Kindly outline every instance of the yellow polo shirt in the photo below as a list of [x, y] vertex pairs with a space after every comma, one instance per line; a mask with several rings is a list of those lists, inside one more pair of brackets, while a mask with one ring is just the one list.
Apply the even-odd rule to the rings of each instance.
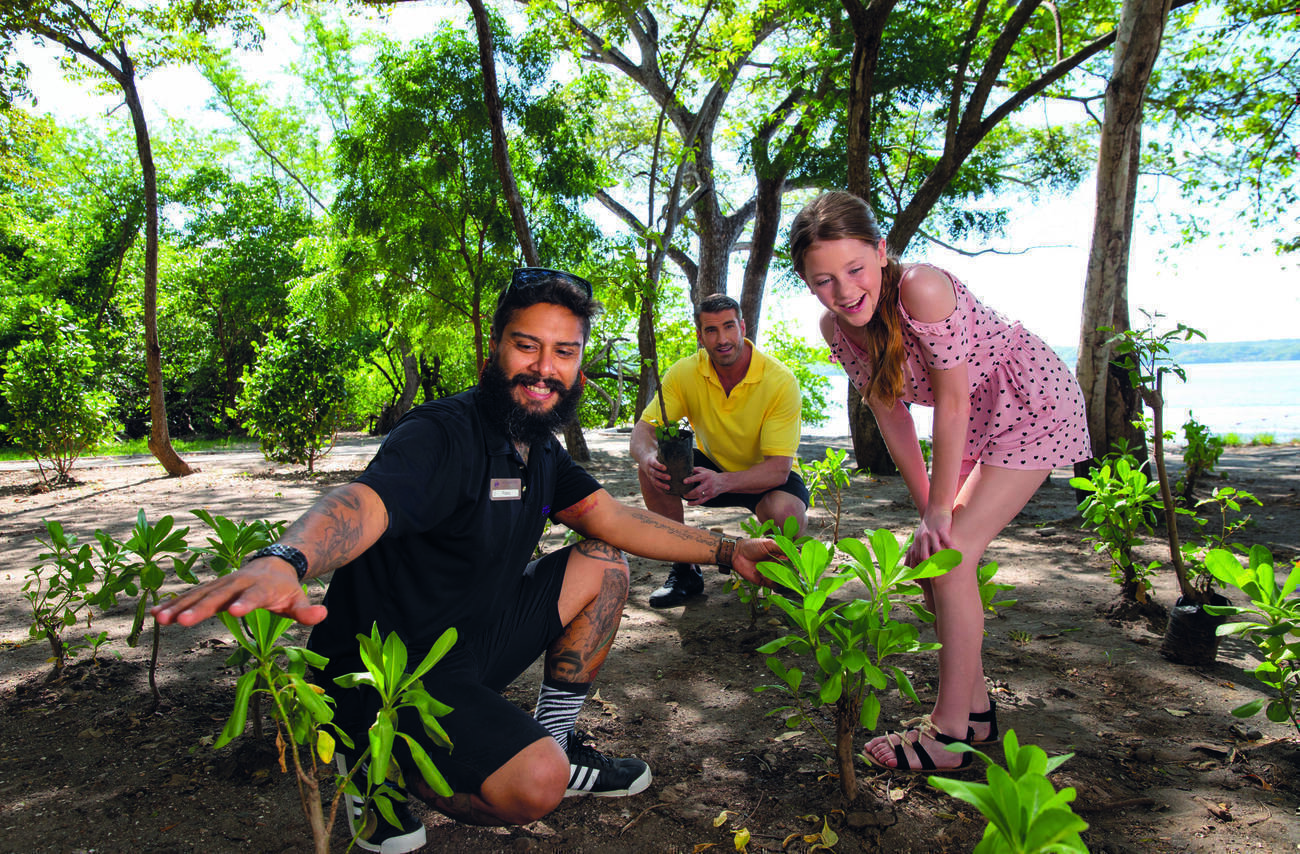
[[[801, 435], [801, 395], [796, 378], [784, 364], [760, 351], [747, 340], [752, 356], [746, 375], [727, 396], [706, 351], [702, 348], [674, 364], [662, 378], [662, 389], [669, 422], [687, 418], [695, 435], [696, 446], [725, 471], [738, 471], [751, 468], [770, 456], [796, 456]], [[643, 412], [641, 420], [657, 425], [661, 422], [657, 397]]]

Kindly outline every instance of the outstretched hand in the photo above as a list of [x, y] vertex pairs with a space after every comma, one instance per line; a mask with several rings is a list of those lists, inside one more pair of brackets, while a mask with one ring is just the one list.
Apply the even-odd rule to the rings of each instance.
[[743, 539], [739, 541], [732, 557], [732, 569], [748, 582], [769, 588], [774, 586], [772, 581], [758, 571], [757, 563], [767, 560], [775, 560], [784, 558], [784, 553], [773, 539]]
[[241, 618], [259, 607], [306, 625], [315, 625], [325, 618], [327, 611], [324, 606], [312, 604], [300, 584], [292, 567], [277, 557], [255, 559], [239, 570], [191, 589], [179, 596], [152, 608], [151, 613], [160, 625], [176, 624], [192, 626], [222, 611]]

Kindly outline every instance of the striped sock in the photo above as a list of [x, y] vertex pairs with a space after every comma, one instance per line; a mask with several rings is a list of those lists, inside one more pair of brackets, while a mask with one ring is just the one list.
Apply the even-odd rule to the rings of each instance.
[[562, 750], [567, 750], [569, 737], [590, 687], [590, 683], [572, 683], [553, 681], [548, 677], [543, 680], [540, 688], [534, 716], [537, 721], [555, 738]]

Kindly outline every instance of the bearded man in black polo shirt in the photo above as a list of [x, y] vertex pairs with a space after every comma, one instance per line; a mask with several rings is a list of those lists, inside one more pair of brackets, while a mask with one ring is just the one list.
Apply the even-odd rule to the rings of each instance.
[[[553, 433], [575, 411], [581, 392], [581, 358], [597, 307], [588, 282], [559, 270], [518, 269], [499, 299], [491, 333], [491, 356], [477, 388], [414, 408], [388, 436], [370, 466], [356, 480], [324, 496], [289, 528], [279, 543], [262, 551], [237, 572], [198, 587], [154, 609], [158, 622], [192, 625], [224, 609], [236, 617], [262, 607], [315, 627], [308, 645], [331, 660], [326, 677], [362, 669], [355, 638], [376, 623], [383, 634], [396, 630], [417, 662], [447, 627], [457, 627], [459, 642], [424, 679], [435, 697], [455, 710], [439, 720], [455, 746], [451, 753], [427, 741], [422, 744], [457, 794], [447, 799], [426, 788], [413, 764], [405, 775], [423, 800], [457, 820], [483, 824], [526, 824], [550, 813], [566, 795], [634, 795], [649, 786], [651, 772], [642, 760], [606, 757], [574, 734], [573, 724], [616, 634], [628, 591], [628, 569], [622, 550], [658, 560], [731, 565], [745, 578], [762, 584], [754, 563], [775, 551], [770, 541], [730, 540], [617, 502], [563, 451]], [[400, 827], [371, 819], [358, 843], [365, 850], [403, 853], [424, 845], [424, 827], [395, 800]], [[328, 677], [340, 727], [361, 738], [377, 710], [377, 697], [368, 688], [336, 689]], [[546, 666], [535, 714], [529, 717], [499, 694], [543, 652]], [[549, 517], [588, 538], [534, 561], [530, 560]], [[323, 605], [312, 605], [300, 582], [334, 571]], [[402, 720], [403, 732], [423, 734], [416, 720]], [[355, 802], [354, 822], [367, 823]]]

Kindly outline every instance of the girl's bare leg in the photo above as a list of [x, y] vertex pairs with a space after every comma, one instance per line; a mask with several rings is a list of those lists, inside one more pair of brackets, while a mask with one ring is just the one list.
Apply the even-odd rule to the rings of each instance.
[[[984, 621], [978, 593], [977, 570], [988, 544], [1020, 512], [1050, 472], [1046, 470], [1014, 470], [978, 464], [963, 484], [954, 507], [952, 530], [954, 545], [964, 555], [960, 564], [946, 574], [930, 580], [929, 595], [936, 618], [936, 631], [942, 647], [939, 651], [939, 689], [931, 721], [946, 736], [966, 738], [970, 713], [989, 709], [981, 657]], [[899, 739], [881, 735], [867, 743], [866, 750], [881, 764], [896, 767], [894, 748]], [[938, 767], [955, 767], [962, 757], [947, 751], [927, 736], [911, 736], [906, 742], [918, 737]], [[910, 768], [921, 766], [912, 748], [905, 747], [905, 758]], [[984, 724], [976, 735], [985, 736]]]

